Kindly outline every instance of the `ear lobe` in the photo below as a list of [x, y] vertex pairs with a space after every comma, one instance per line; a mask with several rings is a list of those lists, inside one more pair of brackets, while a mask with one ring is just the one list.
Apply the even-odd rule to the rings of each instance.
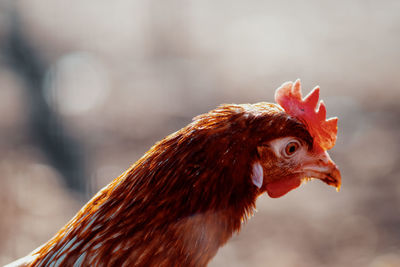
[[263, 169], [259, 162], [255, 162], [253, 165], [252, 169], [252, 173], [251, 176], [253, 184], [259, 188], [261, 188], [261, 187], [263, 183]]

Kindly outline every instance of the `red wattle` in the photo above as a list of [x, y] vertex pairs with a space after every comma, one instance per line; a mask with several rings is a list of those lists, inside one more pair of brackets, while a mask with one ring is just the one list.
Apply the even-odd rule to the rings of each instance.
[[282, 179], [269, 183], [266, 185], [266, 189], [268, 194], [271, 198], [278, 198], [284, 195], [290, 191], [300, 186], [301, 184], [301, 180], [297, 177], [293, 177], [295, 178], [290, 178]]

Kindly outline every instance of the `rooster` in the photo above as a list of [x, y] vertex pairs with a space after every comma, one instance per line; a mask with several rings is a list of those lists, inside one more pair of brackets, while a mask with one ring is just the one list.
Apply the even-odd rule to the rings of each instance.
[[125, 172], [96, 194], [53, 238], [26, 257], [6, 266], [195, 266], [206, 266], [215, 254], [254, 212], [257, 197], [266, 192], [271, 198], [277, 198], [298, 187], [303, 181], [316, 178], [339, 190], [341, 183], [341, 173], [326, 151], [335, 145], [337, 130], [337, 118], [326, 119], [326, 108], [322, 101], [318, 104], [319, 90], [317, 86], [307, 97], [302, 98], [300, 85], [300, 80], [285, 83], [275, 91], [276, 104], [268, 103], [222, 105], [208, 113], [196, 116], [190, 124], [157, 143], [140, 159]]

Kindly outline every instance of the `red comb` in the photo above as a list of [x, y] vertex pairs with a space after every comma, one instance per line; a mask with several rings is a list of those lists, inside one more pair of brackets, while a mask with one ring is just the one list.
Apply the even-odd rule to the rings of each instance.
[[296, 80], [294, 84], [291, 82], [287, 82], [277, 89], [275, 93], [275, 100], [279, 105], [283, 107], [287, 114], [296, 118], [305, 123], [310, 133], [314, 140], [314, 143], [319, 145], [322, 149], [327, 150], [331, 149], [335, 145], [337, 133], [337, 124], [338, 118], [334, 118], [326, 119], [326, 108], [322, 100], [318, 104], [319, 96], [319, 86], [315, 87], [304, 99], [302, 98], [300, 80]]

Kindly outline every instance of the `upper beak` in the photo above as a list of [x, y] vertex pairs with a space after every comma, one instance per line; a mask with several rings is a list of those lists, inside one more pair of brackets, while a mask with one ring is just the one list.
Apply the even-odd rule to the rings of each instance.
[[302, 170], [306, 178], [316, 178], [321, 180], [327, 184], [336, 187], [337, 191], [339, 191], [341, 186], [341, 175], [339, 170], [337, 166], [331, 159], [328, 153], [325, 151], [312, 157], [308, 162], [303, 165]]

